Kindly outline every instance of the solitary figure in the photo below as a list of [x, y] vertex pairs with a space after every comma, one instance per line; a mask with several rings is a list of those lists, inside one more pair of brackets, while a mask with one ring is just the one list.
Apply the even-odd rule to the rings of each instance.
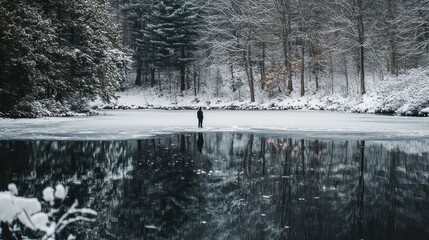
[[202, 128], [203, 120], [203, 112], [201, 107], [200, 107], [197, 113], [198, 123], [198, 128]]

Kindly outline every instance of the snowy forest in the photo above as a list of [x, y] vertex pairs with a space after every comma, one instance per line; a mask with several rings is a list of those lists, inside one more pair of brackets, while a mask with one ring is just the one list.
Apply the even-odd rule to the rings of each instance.
[[41, 1], [19, 0], [0, 0], [0, 117], [35, 117], [57, 115], [70, 115], [74, 112], [91, 112], [91, 107], [106, 108], [158, 108], [175, 106], [179, 108], [205, 106], [213, 108], [270, 109], [307, 109], [391, 113], [402, 115], [429, 115], [429, 0], [187, 0], [45, 0]]

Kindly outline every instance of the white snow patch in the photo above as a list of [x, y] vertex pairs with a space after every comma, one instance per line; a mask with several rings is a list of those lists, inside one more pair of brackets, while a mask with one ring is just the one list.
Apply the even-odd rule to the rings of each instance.
[[159, 228], [154, 225], [145, 225], [145, 228], [150, 229], [157, 229]]
[[18, 191], [17, 186], [13, 183], [9, 184], [8, 185], [8, 190], [14, 194], [12, 195], [18, 195]]
[[47, 187], [43, 190], [42, 194], [43, 192], [43, 199], [47, 202], [49, 202], [52, 206], [54, 203], [54, 189], [51, 187]]
[[66, 191], [63, 185], [62, 184], [58, 184], [55, 189], [55, 198], [64, 199], [66, 196]]
[[35, 229], [33, 225], [29, 222], [28, 216], [30, 216], [41, 211], [41, 205], [39, 201], [35, 198], [26, 198], [14, 196], [12, 192], [8, 191], [0, 192], [0, 204], [1, 208], [0, 215], [0, 222], [12, 223], [14, 219], [18, 216], [18, 219], [28, 227]]

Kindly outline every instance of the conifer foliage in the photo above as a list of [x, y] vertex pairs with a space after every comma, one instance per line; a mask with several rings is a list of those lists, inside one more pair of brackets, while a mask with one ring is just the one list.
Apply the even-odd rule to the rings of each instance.
[[153, 88], [154, 82], [154, 72], [178, 72], [180, 77], [180, 91], [186, 90], [185, 78], [186, 70], [193, 61], [193, 50], [195, 50], [198, 36], [198, 9], [191, 1], [177, 0], [164, 0], [160, 1], [146, 0], [132, 0], [130, 3], [124, 4], [124, 15], [127, 16], [127, 23], [131, 28], [131, 41], [130, 45], [134, 50], [135, 67], [137, 71], [136, 78], [136, 84], [141, 85], [143, 75], [151, 74], [151, 85]]
[[77, 100], [93, 99], [99, 96], [107, 102], [114, 97], [113, 93], [118, 89], [118, 81], [123, 78], [123, 70], [128, 60], [124, 53], [120, 49], [120, 41], [119, 30], [113, 18], [109, 12], [107, 2], [95, 0], [53, 0], [37, 1], [25, 0], [13, 1], [0, 1], [0, 112], [8, 112], [13, 116], [16, 109], [34, 101], [46, 99], [54, 99], [63, 104], [81, 102]]

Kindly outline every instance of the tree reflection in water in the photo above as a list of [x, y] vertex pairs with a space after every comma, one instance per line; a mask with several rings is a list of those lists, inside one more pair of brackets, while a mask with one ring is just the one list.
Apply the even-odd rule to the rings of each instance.
[[71, 187], [68, 201], [72, 202], [76, 198], [85, 206], [95, 209], [99, 214], [97, 222], [89, 226], [75, 225], [68, 231], [79, 232], [78, 237], [88, 239], [429, 239], [429, 176], [428, 141], [377, 142], [371, 141], [309, 140], [236, 133], [194, 133], [188, 134], [177, 134], [150, 139], [123, 141], [0, 141], [0, 187], [4, 190], [9, 182], [15, 182], [23, 196], [33, 196], [45, 187], [61, 183]]

